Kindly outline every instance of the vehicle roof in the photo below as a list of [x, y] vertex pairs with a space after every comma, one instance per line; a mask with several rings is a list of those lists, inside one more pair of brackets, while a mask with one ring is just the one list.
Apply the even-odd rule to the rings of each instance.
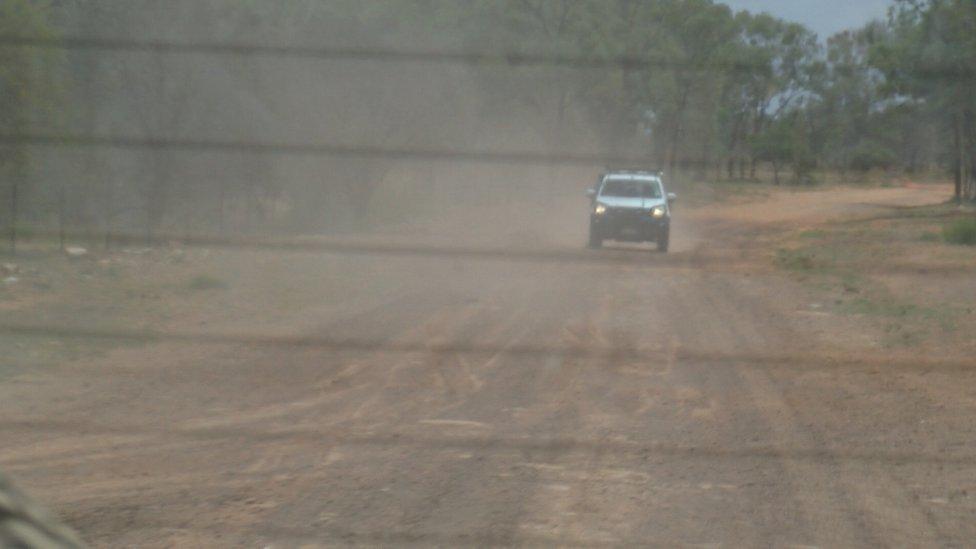
[[662, 182], [661, 174], [657, 172], [620, 171], [612, 171], [604, 174], [603, 179], [631, 180], [652, 181]]
[[616, 175], [637, 175], [661, 177], [663, 175], [663, 171], [658, 169], [638, 168], [608, 168], [604, 174], [605, 176]]

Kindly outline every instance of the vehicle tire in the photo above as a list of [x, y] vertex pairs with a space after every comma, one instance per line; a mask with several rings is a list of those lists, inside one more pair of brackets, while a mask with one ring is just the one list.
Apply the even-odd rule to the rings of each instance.
[[588, 247], [592, 249], [601, 249], [603, 242], [603, 240], [598, 233], [597, 233], [591, 228], [589, 235]]
[[670, 238], [669, 231], [666, 231], [658, 237], [657, 242], [657, 251], [661, 253], [667, 253], [669, 248], [669, 242]]

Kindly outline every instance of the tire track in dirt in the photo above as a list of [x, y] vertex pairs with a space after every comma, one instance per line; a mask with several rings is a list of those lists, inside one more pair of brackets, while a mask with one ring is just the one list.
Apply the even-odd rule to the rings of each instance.
[[[489, 503], [477, 506], [477, 511], [488, 523], [474, 531], [476, 539], [497, 539], [507, 544], [520, 543], [530, 540], [544, 540], [548, 543], [575, 544], [578, 540], [571, 537], [528, 531], [524, 526], [525, 516], [534, 512], [534, 502], [540, 487], [539, 481], [540, 471], [521, 463], [550, 462], [559, 453], [542, 446], [538, 449], [513, 452], [488, 448], [485, 454], [472, 453], [484, 461], [476, 472], [460, 468], [443, 496], [446, 501], [426, 520], [433, 525], [458, 520], [457, 508], [470, 508], [475, 500]], [[573, 371], [557, 359], [548, 359], [543, 364], [520, 357], [503, 355], [485, 364], [491, 368], [485, 375], [486, 389], [464, 405], [472, 416], [487, 418], [498, 415], [498, 405], [503, 404], [509, 411], [511, 421], [497, 427], [495, 432], [504, 436], [531, 439], [553, 433], [572, 431], [577, 418], [565, 394], [573, 389], [563, 380], [574, 380]], [[529, 329], [523, 330], [509, 344], [525, 339], [546, 340], [561, 335], [566, 317], [572, 318], [581, 307], [587, 311], [590, 298], [584, 298], [581, 303], [563, 303], [567, 290], [587, 283], [575, 278], [570, 281], [536, 288], [532, 291], [533, 299], [526, 302], [532, 313]], [[501, 486], [501, 492], [492, 496], [492, 488], [485, 495], [485, 486]], [[479, 538], [490, 531], [489, 537]]]
[[[66, 513], [67, 517], [89, 518], [92, 512], [102, 513], [109, 509], [125, 506], [127, 501], [152, 498], [154, 508], [167, 502], [179, 506], [182, 494], [199, 490], [209, 485], [212, 493], [231, 494], [235, 492], [262, 491], [256, 488], [268, 482], [258, 480], [245, 487], [227, 480], [226, 472], [239, 470], [247, 462], [265, 458], [260, 455], [261, 444], [249, 445], [243, 452], [238, 448], [242, 440], [197, 440], [188, 445], [186, 439], [173, 441], [170, 436], [138, 437], [129, 444], [116, 444], [111, 455], [99, 469], [110, 476], [81, 472], [82, 465], [92, 462], [92, 455], [104, 452], [98, 437], [69, 435], [60, 439], [67, 462], [42, 464], [25, 473], [27, 480], [42, 476], [45, 483], [35, 483], [37, 492], [55, 501], [71, 501], [71, 491], [64, 490], [64, 486], [72, 484], [69, 479], [84, 476], [86, 483], [77, 490], [88, 490], [83, 502]], [[401, 322], [386, 314], [385, 323], [388, 329], [398, 324], [412, 328], [418, 315], [440, 315], [444, 307], [424, 295], [398, 296]], [[258, 384], [267, 377], [254, 376], [249, 365], [271, 358], [265, 351], [247, 354], [249, 362], [234, 361], [233, 368], [242, 372], [245, 386]], [[177, 482], [172, 485], [166, 481], [172, 476], [179, 479], [177, 471], [191, 469], [200, 481], [190, 486]], [[346, 322], [370, 322], [375, 312], [373, 308]], [[103, 393], [112, 398], [110, 406], [118, 409], [126, 393]], [[134, 410], [130, 408], [127, 424], [140, 417], [137, 405]], [[435, 306], [425, 307], [404, 304], [419, 299]], [[207, 481], [214, 478], [223, 479], [227, 487], [221, 488]], [[113, 414], [98, 413], [105, 422], [111, 423]], [[155, 450], [154, 459], [146, 460], [147, 450]], [[150, 416], [134, 422], [154, 423]], [[197, 461], [209, 464], [204, 467], [192, 466]], [[149, 513], [149, 509], [135, 513], [136, 517]], [[136, 521], [126, 528], [132, 529], [139, 518], [129, 518]], [[95, 542], [99, 537], [97, 531], [91, 538]], [[280, 361], [280, 352], [272, 356]], [[147, 474], [154, 482], [146, 483]], [[297, 352], [306, 359], [306, 352]], [[233, 350], [236, 359], [241, 354]], [[100, 484], [104, 492], [97, 491]], [[173, 378], [168, 371], [165, 377]]]
[[[775, 274], [754, 283], [738, 272], [641, 267], [646, 249], [609, 250], [634, 260], [610, 265], [459, 264], [449, 273], [401, 257], [388, 277], [429, 277], [346, 308], [325, 307], [302, 321], [303, 331], [418, 343], [412, 352], [192, 346], [184, 343], [126, 351], [128, 373], [115, 379], [94, 377], [115, 370], [94, 363], [36, 390], [55, 399], [79, 393], [71, 400], [4, 417], [0, 425], [13, 443], [0, 450], [0, 462], [13, 464], [97, 544], [116, 546], [296, 546], [315, 543], [381, 545], [727, 545], [731, 546], [965, 544], [966, 515], [934, 516], [916, 499], [918, 481], [944, 485], [976, 465], [965, 453], [942, 454], [938, 441], [952, 441], [951, 423], [916, 442], [877, 448], [859, 439], [869, 421], [851, 415], [882, 398], [909, 393], [925, 418], [946, 421], [964, 410], [965, 388], [953, 388], [948, 376], [936, 388], [915, 377], [896, 380], [867, 379], [878, 364], [818, 365], [745, 360], [801, 346], [815, 358], [825, 344], [790, 321], [791, 310], [774, 302], [780, 294], [795, 297], [796, 290]], [[528, 342], [610, 351], [619, 347], [661, 350], [658, 357], [559, 353], [552, 356], [511, 353]], [[701, 232], [703, 247], [734, 255], [752, 239], [754, 226], [722, 234], [719, 223]], [[500, 349], [495, 353], [427, 352], [422, 347], [457, 341]], [[908, 417], [884, 409], [876, 418], [896, 421]], [[151, 350], [174, 351], [163, 359], [149, 360]], [[747, 259], [756, 262], [762, 246], [750, 246]], [[73, 386], [88, 376], [93, 384], [82, 391]], [[668, 266], [668, 256], [655, 256], [653, 262]]]
[[[414, 355], [398, 356], [381, 351], [347, 361], [336, 374], [325, 376], [313, 386], [315, 390], [311, 396], [288, 399], [283, 402], [241, 411], [225, 412], [219, 415], [184, 422], [185, 429], [198, 429], [237, 425], [258, 424], [272, 420], [286, 419], [292, 416], [313, 413], [317, 408], [338, 399], [349, 398], [349, 393], [364, 390], [374, 391], [370, 382], [360, 378], [370, 376], [368, 370], [380, 363], [387, 368], [386, 376], [393, 376], [408, 363], [418, 360]], [[433, 330], [440, 332], [451, 326], [464, 325], [478, 312], [476, 307], [469, 305], [458, 307], [447, 304], [388, 340], [392, 342], [407, 342], [428, 334]], [[357, 409], [350, 417], [358, 419], [361, 415]]]
[[[364, 525], [341, 527], [341, 523], [356, 524], [355, 520], [343, 516], [342, 505], [329, 505], [311, 492], [306, 497], [290, 498], [281, 486], [276, 490], [283, 499], [293, 499], [292, 503], [276, 508], [263, 524], [254, 528], [255, 535], [276, 537], [273, 532], [304, 517], [319, 532], [342, 532], [342, 538], [355, 539], [410, 538], [410, 529], [401, 526], [423, 521], [423, 517], [415, 513], [430, 509], [449, 492], [443, 475], [453, 461], [466, 460], [463, 454], [451, 449], [413, 447], [409, 445], [383, 446], [373, 448], [357, 446], [347, 447], [338, 439], [333, 445], [325, 441], [317, 446], [328, 453], [325, 469], [315, 474], [303, 469], [301, 477], [284, 481], [290, 489], [302, 494], [311, 485], [318, 494], [331, 491], [339, 477], [357, 477], [361, 487], [345, 492], [358, 499], [364, 495], [371, 515], [398, 517], [393, 525]], [[365, 360], [368, 365], [360, 375], [357, 391], [344, 394], [342, 405], [329, 411], [327, 415], [342, 419], [347, 428], [371, 430], [375, 428], [406, 433], [434, 428], [446, 432], [460, 430], [467, 432], [476, 422], [456, 420], [431, 421], [418, 418], [437, 416], [436, 411], [456, 398], [434, 381], [450, 366], [442, 363], [433, 364], [423, 356], [398, 357], [378, 352]], [[477, 333], [489, 311], [484, 305], [478, 304], [442, 316], [420, 329], [419, 334], [429, 341], [466, 339]], [[400, 477], [419, 468], [423, 469], [425, 464], [436, 468], [418, 476], [432, 477], [440, 475], [442, 488], [430, 496], [428, 484], [410, 491], [410, 499], [421, 497], [420, 493], [428, 493], [426, 503], [397, 505], [376, 496], [390, 493]], [[321, 425], [321, 421], [311, 419], [318, 414], [307, 414], [308, 418], [297, 423]], [[324, 468], [313, 461], [309, 465], [313, 471]], [[267, 474], [281, 475], [282, 471], [270, 470]], [[510, 316], [514, 319], [521, 311]]]
[[[525, 488], [515, 479], [505, 481], [501, 475], [509, 470], [512, 458], [522, 452], [487, 447], [482, 451], [475, 447], [468, 451], [407, 445], [399, 447], [377, 448], [364, 454], [362, 449], [350, 449], [357, 457], [355, 463], [348, 459], [336, 463], [339, 491], [356, 501], [318, 502], [297, 515], [313, 515], [315, 508], [331, 508], [322, 531], [334, 531], [340, 524], [356, 540], [385, 535], [439, 539], [453, 535], [458, 542], [477, 540], [515, 540], [513, 524], [517, 519]], [[402, 409], [388, 429], [398, 425], [401, 432], [425, 432], [436, 428], [444, 437], [466, 436], [473, 428], [478, 435], [496, 436], [513, 428], [523, 433], [521, 420], [517, 425], [499, 424], [500, 406], [508, 407], [521, 394], [527, 395], [539, 392], [532, 379], [537, 368], [520, 368], [525, 359], [506, 356], [503, 352], [470, 366], [482, 381], [481, 389], [464, 395], [463, 403], [434, 400], [413, 408]], [[520, 303], [495, 320], [498, 326], [487, 334], [502, 350], [525, 337], [538, 337], [552, 322], [551, 312], [540, 316], [538, 311], [553, 311], [546, 303], [562, 296], [560, 291], [540, 290], [535, 282], [506, 297], [505, 304]], [[451, 369], [449, 358], [447, 364], [417, 364], [402, 373], [428, 376]], [[393, 385], [384, 387], [380, 393], [394, 405], [413, 398]], [[451, 336], [455, 339], [486, 335], [481, 322], [473, 322]], [[277, 525], [295, 518], [296, 510], [291, 510], [272, 522]], [[366, 519], [358, 509], [369, 509]], [[435, 393], [443, 394], [441, 388], [431, 386]], [[473, 513], [474, 499], [481, 502]]]
[[[819, 546], [856, 545], [861, 546], [875, 546], [882, 542], [878, 528], [855, 502], [853, 487], [837, 478], [840, 462], [828, 453], [822, 461], [815, 462], [794, 460], [790, 450], [797, 448], [824, 448], [824, 441], [803, 422], [777, 389], [750, 364], [737, 364], [733, 371], [743, 382], [743, 387], [752, 398], [752, 405], [765, 421], [774, 447], [781, 447], [781, 462], [793, 490], [795, 500], [800, 502], [809, 525], [808, 533], [813, 536], [812, 543]], [[704, 287], [711, 312], [726, 326], [728, 335], [727, 344], [740, 347], [744, 344], [775, 347], [794, 346], [804, 339], [798, 334], [785, 334], [782, 328], [788, 321], [772, 311], [762, 309], [756, 302], [735, 303], [735, 287], [717, 278]], [[742, 322], [742, 310], [749, 310], [749, 322]]]
[[[695, 518], [709, 525], [701, 534], [714, 536], [701, 543], [730, 543], [751, 546], [768, 546], [817, 543], [823, 516], [817, 514], [822, 509], [836, 509], [835, 490], [829, 489], [829, 474], [816, 462], [796, 463], [783, 459], [782, 451], [773, 450], [776, 459], [749, 461], [744, 463], [712, 462], [706, 468], [690, 467], [683, 475], [698, 476], [703, 490], [698, 494], [688, 491], [686, 504]], [[675, 367], [673, 382], [676, 387], [689, 387], [707, 403], [707, 413], [696, 413], [699, 407], [693, 403], [678, 408], [679, 413], [668, 422], [681, 427], [678, 436], [682, 438], [692, 437], [696, 444], [710, 448], [734, 449], [769, 442], [773, 448], [791, 447], [798, 440], [785, 436], [790, 424], [784, 427], [781, 418], [756, 404], [752, 384], [731, 364], [703, 361], [681, 361]], [[666, 304], [667, 316], [673, 320], [669, 330], [677, 336], [680, 347], [736, 349], [768, 343], [762, 339], [745, 339], [735, 332], [735, 325], [751, 322], [751, 311], [747, 309], [729, 311], [722, 305], [727, 296], [714, 290], [714, 275], [702, 274], [687, 279], [673, 288], [674, 299]], [[841, 511], [831, 511], [832, 528], [841, 530], [842, 539], [857, 539], [857, 526], [846, 522]], [[682, 469], [675, 464], [673, 468], [680, 478]], [[648, 525], [642, 525], [639, 532], [648, 532]], [[749, 511], [730, 512], [743, 506]], [[723, 501], [731, 507], [721, 508]]]
[[[588, 496], [599, 479], [603, 450], [598, 447], [589, 452], [582, 453], [576, 452], [537, 456], [525, 460], [517, 465], [521, 470], [531, 471], [534, 491], [524, 504], [525, 515], [521, 517], [514, 534], [520, 537], [544, 536], [585, 545], [613, 544], [621, 541], [605, 529], [596, 529], [584, 523], [585, 514], [594, 510]], [[546, 368], [566, 381], [555, 384], [556, 391], [550, 391], [532, 413], [539, 424], [550, 424], [554, 420], [564, 423], [570, 421], [575, 425], [574, 432], [585, 433], [587, 423], [595, 410], [586, 392], [584, 370], [594, 368], [605, 371], [610, 367], [609, 361], [583, 357], [552, 358]], [[612, 313], [611, 290], [613, 284], [602, 284], [585, 292], [586, 301], [582, 309], [585, 320], [582, 325], [574, 325], [572, 316], [556, 323], [554, 337], [563, 338], [569, 337], [577, 344], [606, 347], [610, 344], [610, 336], [606, 332], [608, 320]]]
[[[911, 545], [939, 546], [945, 539], [932, 517], [908, 492], [901, 481], [878, 466], [835, 458], [828, 460], [838, 490], [852, 507], [847, 515], [858, 518], [858, 526], [872, 537], [860, 541], [867, 545], [900, 545], [911, 539]], [[737, 368], [748, 380], [758, 399], [771, 404], [779, 421], [783, 422], [783, 430], [795, 436], [802, 432], [815, 447], [830, 449], [831, 432], [835, 436], [844, 433], [855, 410], [849, 407], [837, 408], [822, 406], [813, 415], [808, 401], [797, 400], [795, 392], [790, 390], [796, 383], [776, 381], [763, 368], [750, 365], [741, 365]], [[750, 298], [748, 304], [758, 310], [766, 309], [767, 313], [754, 315], [762, 321], [753, 325], [738, 323], [732, 326], [742, 340], [754, 339], [760, 335], [784, 342], [797, 340], [803, 336], [791, 328], [788, 320], [770, 320], [783, 315]], [[717, 290], [726, 300], [732, 311], [739, 310], [747, 304], [727, 280]], [[830, 393], [846, 392], [839, 376], [834, 376], [829, 387]], [[885, 392], [884, 388], [875, 387], [874, 392]], [[850, 402], [857, 402], [853, 399], [841, 399]], [[831, 543], [843, 541], [835, 538]]]

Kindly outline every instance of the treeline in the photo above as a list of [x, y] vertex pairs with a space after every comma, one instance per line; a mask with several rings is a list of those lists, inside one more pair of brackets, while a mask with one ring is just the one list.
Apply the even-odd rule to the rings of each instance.
[[[777, 184], [783, 171], [795, 182], [810, 181], [817, 170], [858, 178], [872, 170], [909, 173], [950, 172], [958, 179], [956, 198], [976, 199], [972, 155], [976, 147], [973, 121], [976, 66], [976, 3], [966, 0], [896, 0], [886, 19], [821, 39], [804, 26], [762, 14], [735, 11], [710, 0], [562, 0], [531, 2], [511, 0], [438, 7], [455, 13], [449, 26], [461, 30], [458, 43], [474, 51], [521, 51], [569, 54], [585, 59], [624, 59], [617, 70], [552, 73], [552, 77], [527, 91], [515, 70], [490, 75], [488, 89], [507, 97], [520, 97], [541, 110], [548, 108], [557, 135], [568, 105], [584, 109], [590, 127], [601, 131], [601, 142], [610, 147], [641, 151], [660, 167], [710, 178], [756, 179], [759, 166], [769, 167]], [[647, 60], [646, 67], [626, 62], [633, 59]]]
[[[497, 54], [500, 59], [533, 56], [552, 59], [551, 64], [486, 63], [465, 64], [319, 60], [261, 56], [217, 56], [0, 46], [0, 132], [5, 134], [62, 133], [143, 138], [345, 144], [349, 146], [556, 151], [635, 157], [685, 177], [809, 182], [825, 171], [855, 180], [874, 170], [892, 173], [943, 173], [955, 176], [957, 199], [976, 200], [976, 65], [976, 4], [967, 0], [897, 0], [887, 19], [821, 40], [804, 26], [765, 15], [734, 11], [711, 0], [413, 0], [390, 2], [374, 0], [4, 0], [0, 5], [0, 36], [83, 37], [182, 43], [229, 43]], [[167, 231], [321, 230], [367, 223], [394, 179], [417, 182], [414, 188], [396, 190], [406, 209], [442, 193], [459, 178], [448, 167], [407, 165], [401, 160], [301, 157], [255, 153], [124, 150], [107, 147], [46, 148], [8, 142], [0, 148], [4, 223], [15, 240], [17, 227], [85, 228], [94, 234], [139, 233], [147, 242]]]

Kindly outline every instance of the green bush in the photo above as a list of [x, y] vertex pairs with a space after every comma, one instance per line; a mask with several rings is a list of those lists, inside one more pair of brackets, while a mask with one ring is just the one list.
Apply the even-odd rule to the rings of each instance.
[[943, 237], [945, 241], [953, 244], [966, 245], [972, 246], [976, 244], [976, 218], [967, 218], [957, 220], [946, 226], [943, 231]]
[[876, 142], [868, 141], [859, 144], [854, 150], [851, 156], [850, 163], [850, 168], [859, 172], [867, 172], [873, 169], [882, 169], [887, 170], [897, 163], [898, 159], [897, 154], [882, 144]]

